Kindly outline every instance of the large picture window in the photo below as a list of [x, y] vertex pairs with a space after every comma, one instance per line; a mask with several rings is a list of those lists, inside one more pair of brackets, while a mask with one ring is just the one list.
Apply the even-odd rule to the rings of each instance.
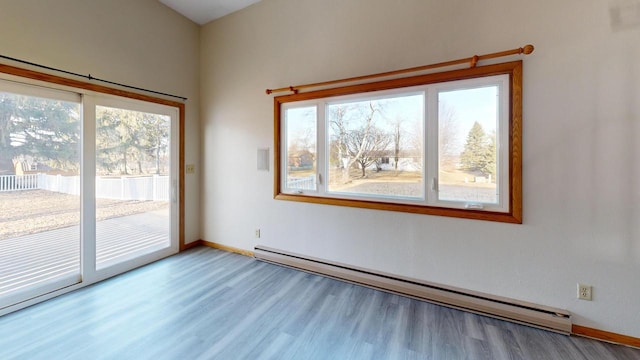
[[275, 97], [276, 153], [275, 198], [279, 199], [508, 222], [521, 223], [521, 72], [522, 62], [514, 62], [317, 91]]

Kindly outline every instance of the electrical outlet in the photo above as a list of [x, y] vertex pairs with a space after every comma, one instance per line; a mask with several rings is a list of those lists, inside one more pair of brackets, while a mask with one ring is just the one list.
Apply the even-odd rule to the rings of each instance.
[[577, 286], [577, 295], [578, 299], [591, 301], [592, 299], [592, 286], [578, 283]]
[[191, 174], [195, 173], [195, 165], [193, 164], [187, 164], [186, 167], [186, 172], [187, 174]]
[[255, 238], [260, 238], [260, 229], [256, 229], [255, 232]]

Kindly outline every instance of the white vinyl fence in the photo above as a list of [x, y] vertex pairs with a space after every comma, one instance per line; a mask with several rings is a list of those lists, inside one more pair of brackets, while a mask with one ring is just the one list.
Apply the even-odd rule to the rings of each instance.
[[38, 189], [38, 174], [31, 174], [29, 175], [0, 175], [0, 192], [8, 191], [23, 190]]
[[154, 175], [143, 177], [100, 177], [96, 178], [96, 198], [102, 198], [128, 200], [152, 200], [156, 201], [160, 200], [165, 201], [169, 201], [169, 176], [164, 176]]
[[[96, 177], [96, 198], [102, 198], [125, 200], [140, 200], [169, 201], [170, 187], [169, 176], [153, 175], [152, 176], [132, 177], [123, 176], [119, 177]], [[39, 174], [30, 174], [28, 175], [4, 175], [0, 176], [0, 192], [39, 189], [75, 195], [80, 195], [80, 176], [70, 176]]]
[[38, 185], [37, 189], [47, 190], [49, 191], [75, 195], [80, 195], [80, 177], [78, 176], [46, 175], [48, 174], [37, 174], [38, 178]]

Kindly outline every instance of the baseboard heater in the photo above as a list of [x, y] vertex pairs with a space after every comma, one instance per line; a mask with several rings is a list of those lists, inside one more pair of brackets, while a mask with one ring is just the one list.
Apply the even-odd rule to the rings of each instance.
[[287, 252], [262, 246], [255, 246], [254, 255], [256, 259], [330, 277], [348, 282], [398, 294], [437, 304], [491, 317], [514, 322], [565, 334], [570, 334], [572, 328], [571, 317], [568, 311], [487, 294], [442, 285], [370, 270]]

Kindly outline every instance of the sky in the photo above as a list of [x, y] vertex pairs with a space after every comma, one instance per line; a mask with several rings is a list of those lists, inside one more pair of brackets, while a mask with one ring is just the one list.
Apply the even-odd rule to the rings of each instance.
[[456, 137], [459, 140], [455, 147], [461, 151], [463, 150], [467, 135], [476, 121], [481, 125], [486, 134], [490, 134], [497, 130], [498, 116], [498, 86], [487, 87], [441, 92], [438, 95], [440, 107], [445, 106], [453, 110], [455, 114], [455, 121], [458, 133]]
[[487, 87], [443, 92], [439, 92], [439, 101], [445, 103], [454, 109], [456, 114], [456, 120], [464, 134], [468, 133], [475, 121], [478, 121], [487, 134], [496, 130], [497, 119], [498, 93], [498, 86]]
[[[488, 135], [497, 130], [499, 106], [499, 85], [479, 85], [478, 86], [453, 89], [439, 89], [437, 95], [440, 109], [444, 105], [454, 111], [458, 143], [456, 147], [462, 151], [468, 133], [476, 120]], [[376, 98], [374, 93], [364, 95], [368, 97], [368, 100], [357, 99], [332, 101], [327, 103], [329, 107], [339, 105], [346, 105], [350, 107], [354, 105], [362, 105], [363, 111], [357, 110], [352, 111], [352, 114], [366, 113], [370, 99], [381, 106], [381, 116], [376, 117], [376, 125], [389, 131], [393, 130], [393, 125], [397, 119], [401, 119], [406, 131], [414, 131], [420, 127], [413, 126], [414, 122], [422, 120], [426, 99], [424, 90], [419, 91], [408, 89], [406, 93], [399, 93]], [[305, 133], [305, 128], [316, 128], [316, 109], [313, 105], [297, 108], [290, 108], [285, 111], [287, 119], [287, 131], [294, 136]], [[351, 120], [352, 127], [357, 125]]]

